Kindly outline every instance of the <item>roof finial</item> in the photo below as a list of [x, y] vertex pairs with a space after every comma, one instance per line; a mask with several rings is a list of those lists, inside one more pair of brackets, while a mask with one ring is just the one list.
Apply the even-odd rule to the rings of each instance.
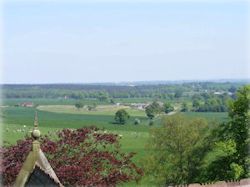
[[34, 139], [38, 139], [40, 136], [40, 132], [38, 128], [38, 122], [37, 111], [35, 111], [35, 112], [34, 127], [32, 133], [31, 134]]
[[37, 111], [35, 111], [35, 115], [34, 124], [34, 128], [37, 128], [38, 126], [38, 120]]

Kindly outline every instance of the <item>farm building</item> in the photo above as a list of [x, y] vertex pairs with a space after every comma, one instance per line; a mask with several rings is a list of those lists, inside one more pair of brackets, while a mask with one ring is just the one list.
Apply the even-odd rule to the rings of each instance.
[[23, 102], [25, 103], [21, 103], [20, 106], [25, 107], [33, 107], [35, 105], [31, 102]]

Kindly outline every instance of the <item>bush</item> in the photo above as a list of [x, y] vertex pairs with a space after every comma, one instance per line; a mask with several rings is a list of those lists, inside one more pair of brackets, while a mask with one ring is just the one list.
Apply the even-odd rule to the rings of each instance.
[[[41, 148], [45, 154], [48, 160], [62, 184], [66, 186], [114, 186], [123, 182], [126, 182], [134, 180], [138, 181], [143, 174], [142, 170], [135, 165], [131, 160], [134, 154], [134, 153], [125, 154], [120, 151], [119, 136], [113, 134], [105, 133], [94, 127], [90, 128], [83, 128], [75, 130], [65, 129], [57, 133], [58, 138], [52, 140], [47, 136], [41, 137]], [[3, 158], [0, 169], [0, 173], [3, 177], [4, 185], [13, 185], [14, 182], [31, 148], [32, 141], [32, 137], [27, 137], [23, 140], [19, 140], [16, 145], [6, 146], [0, 149], [0, 153]]]
[[149, 126], [152, 126], [154, 123], [154, 121], [152, 120], [149, 121]]
[[84, 108], [82, 107], [84, 106], [82, 102], [77, 102], [76, 104], [75, 102], [75, 107], [79, 110], [80, 108]]
[[134, 125], [139, 125], [141, 123], [140, 119], [136, 118], [134, 122]]
[[169, 103], [165, 103], [164, 106], [164, 112], [167, 114], [173, 111], [174, 111], [174, 107]]
[[115, 122], [119, 124], [125, 124], [126, 122], [130, 117], [129, 114], [123, 109], [121, 109], [117, 111], [115, 115]]

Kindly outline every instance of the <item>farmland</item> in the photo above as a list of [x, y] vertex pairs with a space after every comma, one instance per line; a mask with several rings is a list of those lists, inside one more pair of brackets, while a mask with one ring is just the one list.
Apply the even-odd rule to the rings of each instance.
[[[193, 101], [199, 99], [198, 104], [205, 105], [210, 100], [217, 105], [217, 103], [224, 104], [224, 100], [230, 96], [226, 95], [214, 95], [212, 90], [209, 96], [205, 93], [192, 90], [187, 92], [184, 91], [181, 96], [174, 96], [168, 93], [166, 98], [162, 97], [156, 98], [154, 97], [114, 98], [109, 95], [102, 96], [103, 92], [98, 96], [91, 98], [71, 98], [67, 97], [43, 98], [25, 98], [7, 97], [3, 98], [1, 109], [1, 117], [3, 121], [3, 136], [4, 144], [7, 145], [7, 142], [14, 144], [18, 139], [22, 139], [25, 135], [30, 134], [30, 130], [33, 128], [34, 116], [35, 111], [38, 111], [39, 128], [43, 134], [50, 134], [54, 135], [56, 131], [66, 128], [70, 128], [75, 129], [84, 127], [95, 126], [107, 132], [118, 134], [121, 138], [120, 140], [122, 152], [135, 152], [134, 160], [139, 166], [143, 166], [142, 161], [148, 153], [147, 146], [151, 129], [160, 127], [162, 116], [166, 116], [177, 113], [181, 113], [190, 118], [203, 118], [207, 120], [209, 125], [219, 124], [220, 122], [229, 120], [227, 112], [214, 112], [211, 106], [211, 111], [203, 112], [196, 111]], [[149, 119], [145, 112], [145, 108], [142, 109], [135, 106], [142, 104], [148, 105], [154, 101], [156, 101], [162, 105], [167, 102], [173, 106], [174, 110], [168, 114], [162, 112], [156, 115], [153, 119]], [[126, 110], [130, 117], [125, 124], [117, 124], [114, 119], [116, 112], [122, 109]], [[32, 103], [33, 107], [24, 107], [21, 103]], [[142, 184], [148, 184], [147, 178], [143, 177]], [[83, 106], [78, 109], [75, 104], [81, 102]], [[25, 94], [33, 93], [32, 90], [26, 89]], [[187, 104], [187, 110], [183, 111], [183, 103]], [[89, 110], [88, 106], [95, 106], [94, 109]], [[135, 125], [136, 118], [140, 123]], [[149, 125], [152, 120], [154, 125]], [[12, 93], [10, 89], [7, 92]]]
[[[138, 159], [143, 156], [145, 145], [147, 141], [148, 133], [151, 127], [147, 124], [149, 123], [144, 111], [129, 108], [120, 106], [121, 107], [106, 105], [107, 106], [102, 105], [98, 107], [96, 111], [88, 111], [84, 109], [77, 110], [73, 105], [40, 105], [36, 110], [38, 110], [40, 130], [45, 134], [64, 128], [75, 128], [73, 129], [89, 126], [95, 126], [113, 133], [122, 135], [121, 141], [122, 147], [125, 151], [134, 151], [138, 153], [136, 157]], [[3, 129], [4, 135], [3, 140], [13, 143], [18, 139], [23, 137], [32, 129], [35, 109], [34, 108], [9, 106], [2, 108]], [[123, 125], [114, 124], [114, 117], [115, 111], [120, 108], [124, 108], [127, 109], [131, 116], [127, 124]], [[188, 112], [184, 115], [193, 116], [200, 116], [209, 119], [220, 120], [226, 120], [227, 113], [200, 113]], [[139, 125], [134, 125], [134, 118], [139, 118], [142, 123]], [[160, 116], [159, 119], [155, 119], [157, 126], [157, 121], [160, 121]]]

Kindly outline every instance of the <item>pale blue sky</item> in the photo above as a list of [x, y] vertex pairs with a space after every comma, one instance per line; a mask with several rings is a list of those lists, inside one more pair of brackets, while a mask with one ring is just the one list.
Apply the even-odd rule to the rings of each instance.
[[226, 1], [218, 3], [210, 3], [206, 2], [200, 3], [193, 1], [187, 2], [181, 1], [175, 2], [122, 2], [118, 3], [112, 2], [79, 3], [67, 1], [63, 3], [55, 2], [24, 2], [20, 3], [12, 1], [4, 3], [4, 83], [65, 83], [105, 82], [156, 80], [214, 79], [233, 78], [239, 79], [250, 77], [247, 71], [249, 62], [248, 53], [249, 37], [247, 31], [249, 25], [247, 4], [242, 1]]

